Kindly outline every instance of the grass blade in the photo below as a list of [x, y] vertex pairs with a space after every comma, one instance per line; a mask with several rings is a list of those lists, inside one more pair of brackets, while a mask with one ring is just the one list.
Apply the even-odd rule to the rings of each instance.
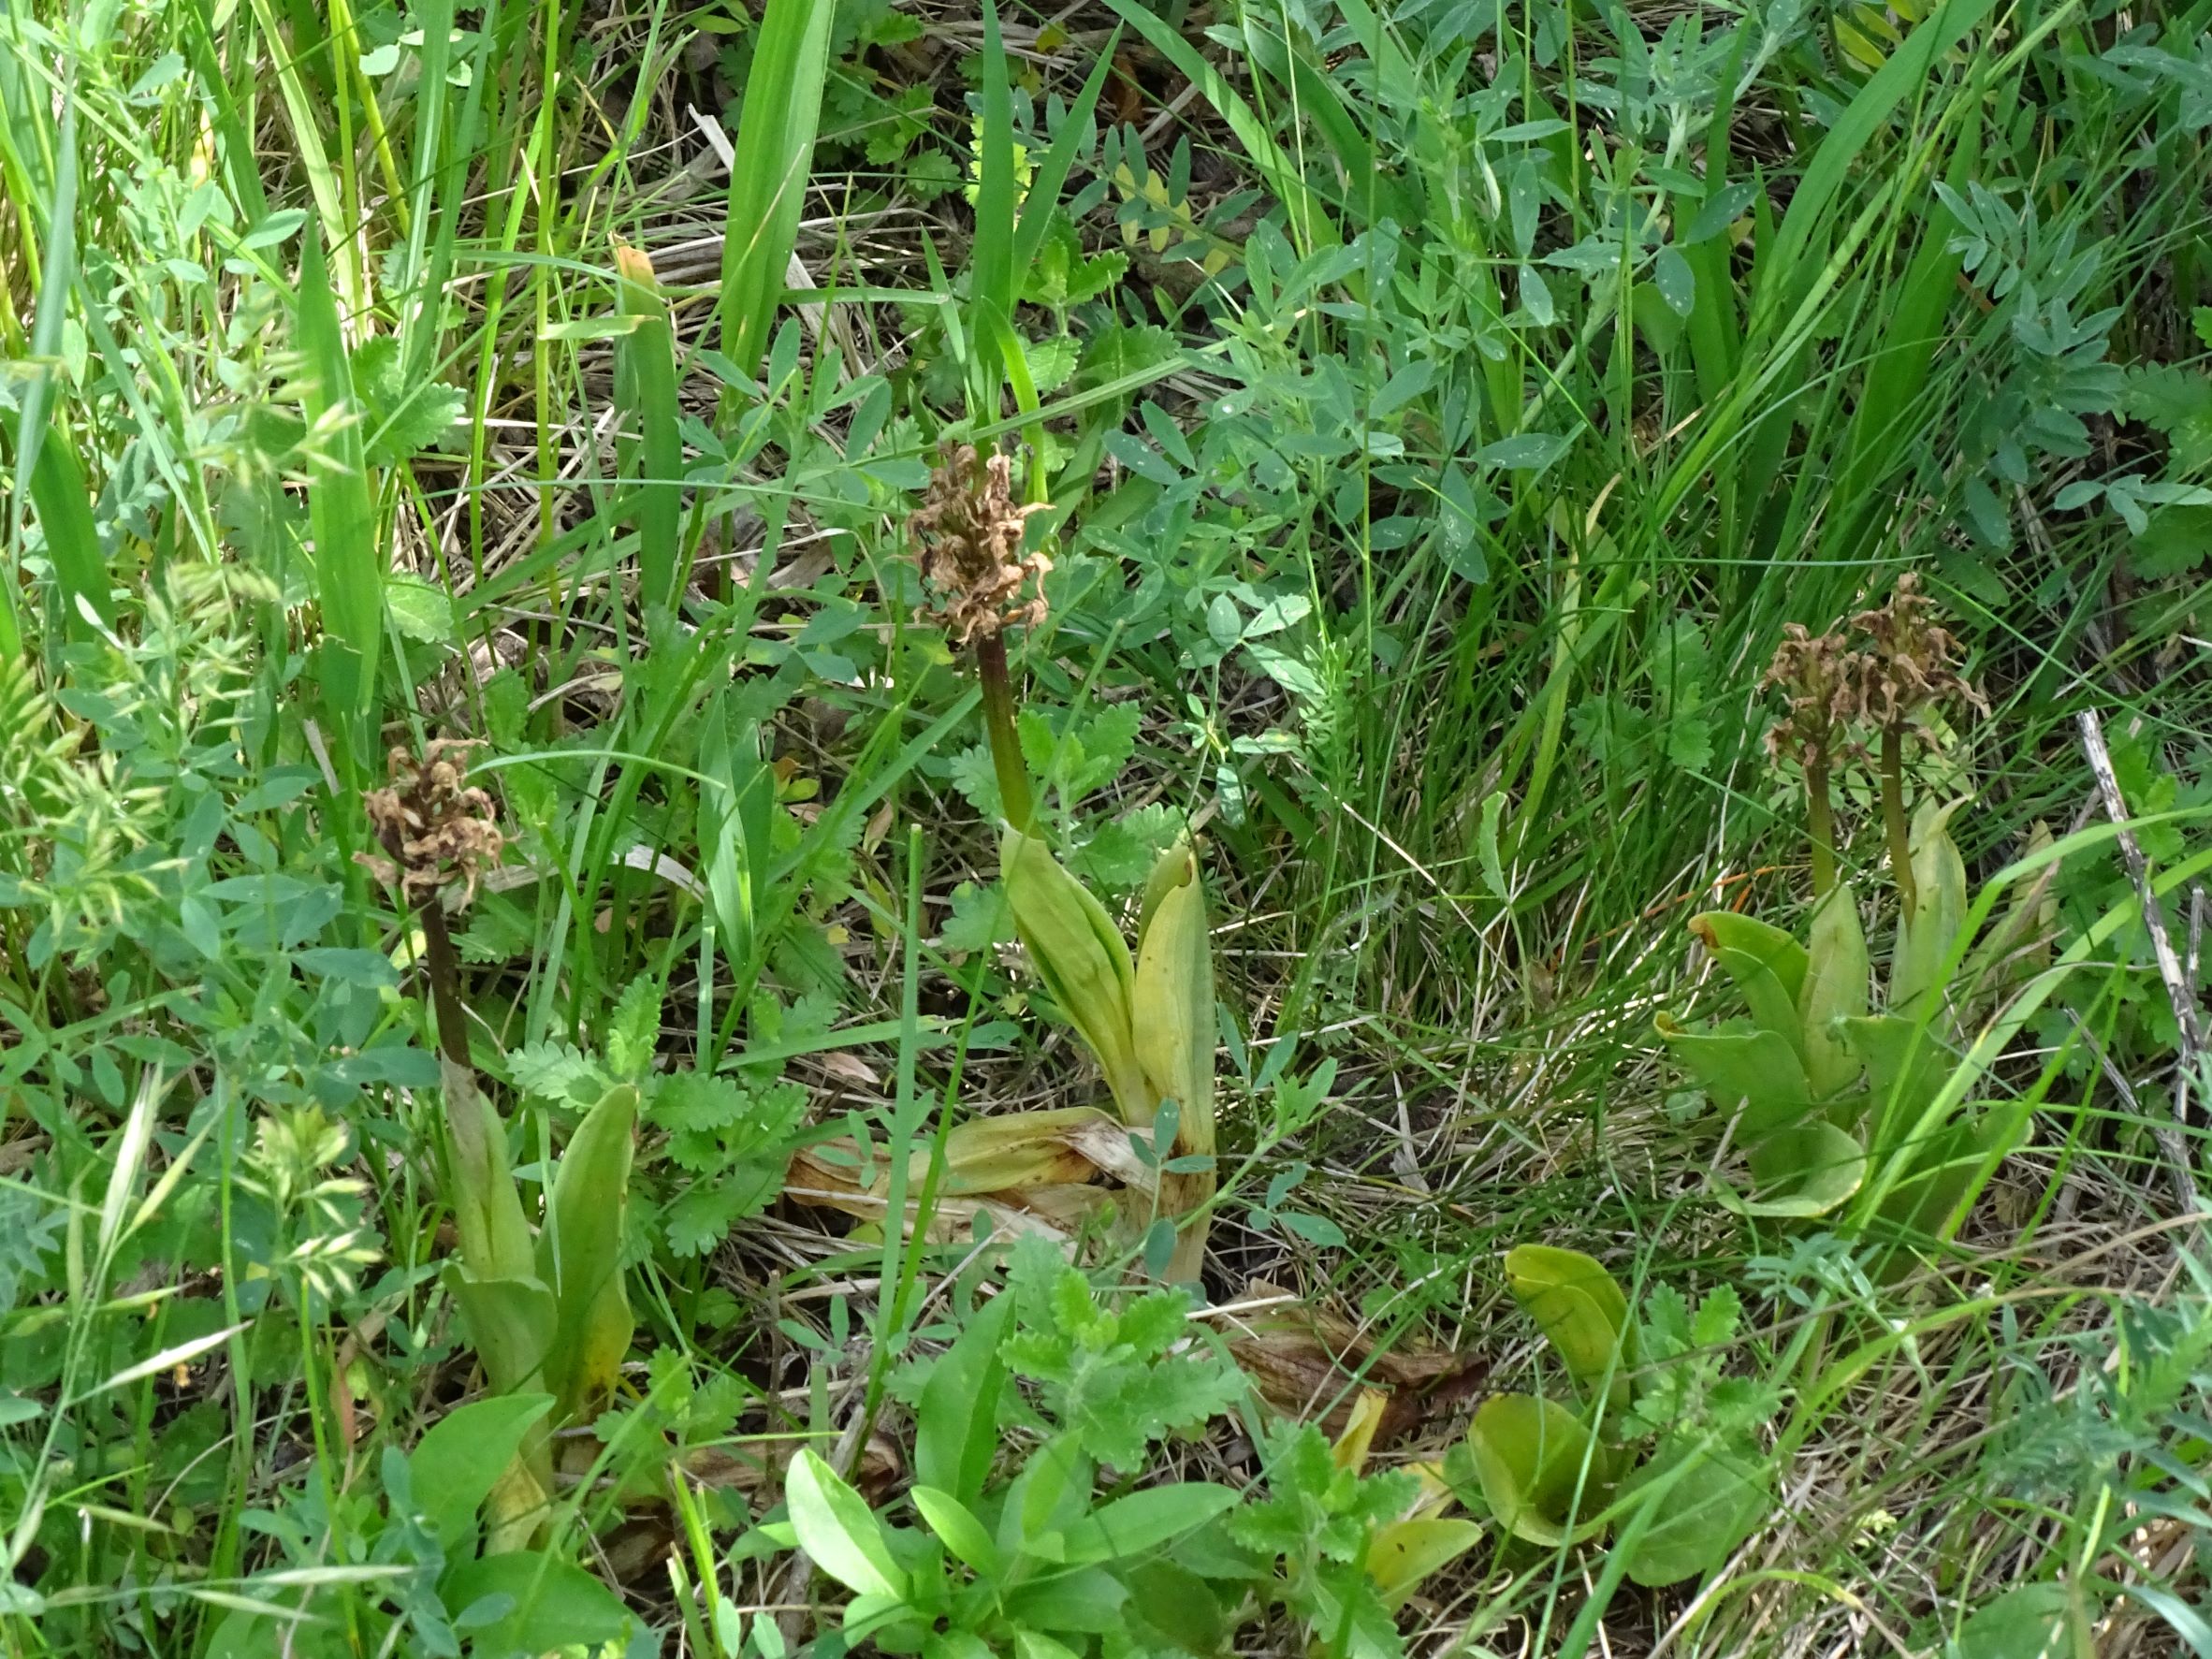
[[997, 7], [992, 0], [983, 0], [982, 22], [981, 153], [976, 207], [976, 226], [969, 276], [974, 378], [970, 413], [989, 418], [999, 414], [999, 386], [1006, 361], [1003, 342], [986, 319], [1012, 317], [1014, 298], [1015, 189], [1011, 93]]
[[129, 1202], [152, 1140], [156, 1112], [164, 1088], [162, 1077], [151, 1067], [141, 1075], [131, 1110], [117, 1139], [114, 1162], [101, 1207], [97, 1245], [103, 1262], [123, 1236]]
[[[38, 298], [33, 325], [31, 353], [37, 365], [30, 379], [16, 425], [17, 502], [29, 500], [36, 514], [60, 590], [65, 628], [71, 634], [83, 632], [82, 604], [105, 626], [112, 628], [115, 619], [104, 560], [90, 508], [85, 478], [63, 429], [49, 430], [49, 415], [54, 407], [52, 365], [62, 355], [64, 315], [76, 278], [76, 224], [78, 186], [76, 103], [73, 97], [64, 103]], [[10, 538], [20, 547], [20, 533]]]
[[640, 601], [647, 613], [674, 607], [680, 599], [689, 574], [680, 568], [682, 458], [673, 326], [666, 304], [660, 296], [651, 261], [643, 250], [618, 243], [615, 250], [618, 310], [635, 325], [618, 344], [621, 397], [641, 435], [636, 451], [635, 517], [639, 539]]
[[300, 64], [285, 44], [285, 37], [270, 9], [269, 0], [253, 0], [253, 12], [269, 53], [287, 120], [314, 203], [324, 240], [339, 252], [338, 277], [350, 315], [365, 315], [368, 299], [366, 274], [353, 246], [351, 220], [343, 206], [339, 180], [333, 169], [315, 119], [318, 96], [303, 81]]
[[[1923, 223], [1922, 242], [1904, 278], [1883, 338], [1885, 347], [1870, 366], [1849, 435], [1846, 465], [1837, 491], [1839, 502], [1858, 504], [1911, 432], [1912, 408], [1929, 374], [1953, 299], [1963, 255], [1948, 245], [1958, 223], [1938, 197], [1932, 197]], [[1967, 123], [1951, 168], [1953, 185], [1961, 186], [1976, 173], [1981, 150], [1979, 124]]]
[[369, 753], [368, 718], [374, 705], [381, 643], [384, 571], [377, 550], [358, 412], [355, 404], [348, 359], [321, 241], [312, 231], [304, 237], [297, 322], [299, 349], [303, 357], [302, 400], [310, 433], [310, 514], [316, 588], [325, 624], [321, 679], [326, 706], [346, 743], [349, 764]]
[[747, 83], [728, 194], [720, 310], [723, 353], [749, 374], [758, 370], [783, 292], [811, 163], [826, 67], [832, 0], [769, 0]]
[[1940, 11], [1922, 24], [1861, 89], [1822, 142], [1792, 196], [1774, 244], [1759, 261], [1754, 326], [1772, 326], [1797, 290], [1800, 266], [1810, 266], [1816, 236], [1836, 224], [1829, 211], [1850, 169], [1905, 97], [1926, 88], [1936, 63], [1984, 20], [1995, 0], [1947, 0]]

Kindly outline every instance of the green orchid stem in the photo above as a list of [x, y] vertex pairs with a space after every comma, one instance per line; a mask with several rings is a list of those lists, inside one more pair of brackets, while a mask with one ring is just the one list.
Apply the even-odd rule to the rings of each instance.
[[988, 737], [1006, 821], [1014, 830], [1026, 834], [1031, 829], [1034, 814], [1029, 780], [1020, 748], [1007, 654], [1002, 634], [994, 633], [978, 639], [974, 646]]
[[1832, 810], [1827, 766], [1825, 762], [1806, 767], [1805, 778], [1808, 799], [1808, 822], [1815, 898], [1825, 897], [1835, 884], [1836, 876]]
[[1884, 730], [1881, 742], [1880, 764], [1881, 803], [1890, 859], [1904, 914], [1910, 921], [1917, 912], [1917, 885], [1913, 867], [1909, 831], [1903, 803], [1902, 768], [1902, 728], [1891, 725]]

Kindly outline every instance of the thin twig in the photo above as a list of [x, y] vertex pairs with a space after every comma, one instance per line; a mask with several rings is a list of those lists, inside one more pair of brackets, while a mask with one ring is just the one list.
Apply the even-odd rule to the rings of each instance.
[[[2174, 1128], [2153, 1123], [2152, 1131], [2166, 1157], [2180, 1215], [2192, 1215], [2202, 1212], [2203, 1204], [2193, 1178], [2193, 1166], [2185, 1139]], [[2106, 1048], [2075, 1012], [2070, 1016], [2080, 1037], [2091, 1051], [2128, 1113], [2148, 1122], [2132, 1085]], [[2062, 1199], [2072, 1191], [2074, 1175], [2070, 1172]]]
[[2151, 940], [2154, 956], [2179, 1026], [2184, 1062], [2192, 1070], [2205, 1050], [2202, 1012], [2169, 936], [2162, 909], [2150, 883], [2147, 859], [2127, 822], [2128, 813], [2096, 711], [2084, 710], [2078, 717], [2084, 748], [2097, 779], [2108, 815], [2117, 828], [2117, 840], [2142, 905], [2144, 921]]
[[[2116, 827], [2118, 845], [2137, 894], [2155, 960], [2177, 1022], [2180, 1050], [2173, 1096], [2173, 1115], [2176, 1126], [2187, 1127], [2189, 1084], [2197, 1077], [2205, 1046], [2200, 1008], [2171, 941], [2162, 910], [2151, 883], [2147, 862], [2139, 842], [2127, 825], [2128, 810], [2096, 711], [2084, 709], [2077, 718], [2082, 744], [2108, 814]], [[2193, 1159], [2177, 1128], [2154, 1130], [2179, 1174], [2192, 1188], [2190, 1203], [2193, 1211]]]

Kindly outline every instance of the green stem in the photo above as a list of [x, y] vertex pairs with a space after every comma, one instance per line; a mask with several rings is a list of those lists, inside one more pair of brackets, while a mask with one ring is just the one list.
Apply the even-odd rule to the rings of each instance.
[[1814, 898], [1825, 897], [1833, 888], [1836, 877], [1832, 808], [1827, 764], [1824, 758], [1819, 764], [1807, 765], [1805, 775], [1808, 801], [1808, 821], [1812, 855]]
[[425, 956], [440, 1049], [452, 1064], [467, 1071], [472, 1067], [463, 1013], [458, 993], [458, 963], [439, 897], [434, 892], [419, 913], [425, 938]]
[[977, 639], [975, 648], [986, 729], [1007, 822], [1019, 833], [1029, 833], [1034, 815], [1029, 781], [1019, 743], [1010, 674], [1003, 637], [996, 633]]
[[1909, 832], [1903, 804], [1902, 777], [1902, 728], [1893, 726], [1884, 729], [1881, 744], [1880, 765], [1881, 804], [1891, 863], [1904, 914], [1909, 922], [1917, 915], [1917, 888], [1912, 862]]

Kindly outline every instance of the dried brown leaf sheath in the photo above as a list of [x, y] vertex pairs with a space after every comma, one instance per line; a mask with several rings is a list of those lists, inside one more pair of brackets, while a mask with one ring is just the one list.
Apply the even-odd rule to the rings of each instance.
[[[1295, 1418], [1317, 1421], [1332, 1437], [1342, 1433], [1362, 1390], [1381, 1393], [1385, 1399], [1375, 1434], [1378, 1444], [1391, 1444], [1432, 1414], [1447, 1412], [1479, 1388], [1489, 1369], [1483, 1361], [1446, 1351], [1410, 1347], [1381, 1348], [1364, 1329], [1326, 1309], [1293, 1305], [1270, 1309], [1250, 1318], [1226, 1341], [1229, 1351], [1271, 1405]], [[1248, 1296], [1269, 1299], [1286, 1294], [1276, 1286], [1256, 1278], [1247, 1287]]]
[[[964, 1237], [978, 1214], [989, 1214], [997, 1227], [1014, 1232], [1038, 1232], [1064, 1241], [1114, 1196], [1103, 1180], [1148, 1193], [1154, 1176], [1131, 1150], [1127, 1130], [1113, 1114], [1095, 1108], [1078, 1107], [976, 1118], [954, 1128], [946, 1138], [944, 1176], [931, 1220], [930, 1236], [938, 1241]], [[871, 1223], [886, 1220], [890, 1180], [880, 1158], [865, 1172], [850, 1137], [796, 1152], [786, 1175], [785, 1196], [804, 1204], [837, 1209]], [[910, 1194], [920, 1192], [933, 1154], [925, 1146], [910, 1154]], [[910, 1196], [905, 1228], [914, 1226], [919, 1201]]]

